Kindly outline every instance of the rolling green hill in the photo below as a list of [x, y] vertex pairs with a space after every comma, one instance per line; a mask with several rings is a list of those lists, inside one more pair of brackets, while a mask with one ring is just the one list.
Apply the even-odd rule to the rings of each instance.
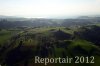
[[[35, 64], [34, 62], [34, 58], [35, 56], [39, 56], [45, 58], [53, 58], [60, 57], [65, 58], [66, 56], [73, 57], [78, 56], [82, 56], [86, 57], [87, 56], [89, 57], [94, 56], [95, 58], [95, 63], [83, 63], [75, 64], [74, 61], [70, 64], [62, 64], [58, 63], [54, 64], [49, 64], [46, 66], [67, 66], [65, 65], [72, 66], [85, 66], [83, 65], [90, 66], [98, 66], [100, 65], [99, 60], [100, 62], [100, 46], [99, 42], [100, 38], [98, 35], [100, 34], [99, 27], [95, 25], [96, 26], [85, 26], [76, 28], [58, 27], [45, 27], [29, 28], [22, 30], [14, 30], [16, 31], [4, 30], [0, 31], [0, 42], [1, 44], [0, 49], [0, 53], [3, 53], [1, 54], [0, 55], [0, 64], [3, 66], [44, 66], [44, 64]], [[94, 41], [90, 41], [94, 39], [94, 35], [95, 36], [95, 40]], [[99, 41], [96, 41], [97, 40]]]

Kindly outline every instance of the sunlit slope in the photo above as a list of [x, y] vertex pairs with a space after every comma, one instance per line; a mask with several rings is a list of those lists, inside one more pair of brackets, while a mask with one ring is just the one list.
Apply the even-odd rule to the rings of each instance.
[[[98, 66], [100, 57], [100, 46], [94, 42], [91, 41], [86, 39], [86, 37], [84, 38], [80, 36], [84, 36], [83, 32], [84, 33], [87, 33], [84, 31], [88, 30], [88, 34], [91, 34], [91, 38], [93, 38], [93, 37], [90, 30], [94, 31], [96, 30], [94, 30], [94, 26], [88, 27], [84, 26], [86, 27], [74, 28], [58, 27], [45, 27], [29, 28], [28, 29], [21, 31], [20, 30], [18, 34], [17, 32], [17, 35], [11, 37], [10, 41], [8, 42], [11, 43], [7, 46], [8, 47], [3, 49], [0, 52], [3, 52], [1, 56], [0, 57], [0, 61], [3, 61], [0, 63], [4, 63], [5, 66], [10, 66], [19, 65], [19, 66], [23, 65], [27, 63], [29, 65], [44, 66], [44, 64], [34, 64], [34, 57], [36, 56], [45, 57], [43, 58], [48, 57], [50, 58], [55, 57], [53, 58], [58, 57], [63, 57], [70, 56], [68, 57], [83, 56], [94, 56], [95, 58], [95, 64], [73, 64], [75, 63], [69, 64], [63, 64], [63, 66], [67, 65], [71, 66], [75, 65], [74, 66], [90, 65], [88, 66]], [[48, 64], [48, 66], [52, 65], [53, 66], [57, 65], [58, 66], [62, 66], [62, 63], [61, 65], [59, 64]], [[97, 29], [99, 29], [100, 27], [95, 27]], [[95, 32], [99, 33], [99, 30], [98, 30]], [[96, 34], [95, 37], [97, 36]], [[86, 29], [83, 29], [84, 28]], [[89, 40], [89, 37], [88, 38]]]

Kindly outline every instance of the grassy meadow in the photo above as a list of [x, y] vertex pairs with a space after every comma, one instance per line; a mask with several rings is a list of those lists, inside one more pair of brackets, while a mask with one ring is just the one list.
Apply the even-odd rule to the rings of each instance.
[[[16, 30], [12, 29], [13, 30], [8, 29], [4, 29], [0, 31], [0, 64], [3, 66], [45, 66], [44, 64], [35, 64], [34, 62], [34, 58], [35, 56], [39, 56], [45, 58], [52, 58], [61, 57], [63, 58], [67, 56], [71, 57], [80, 56], [85, 56], [83, 57], [89, 56], [87, 57], [94, 56], [95, 58], [95, 63], [91, 64], [92, 63], [83, 63], [75, 64], [74, 61], [70, 64], [71, 63], [62, 64], [58, 63], [54, 64], [48, 64], [47, 66], [68, 66], [66, 65], [71, 66], [99, 66], [100, 64], [99, 62], [100, 58], [100, 46], [98, 45], [99, 41], [98, 37], [97, 39], [95, 38], [97, 41], [92, 41], [91, 37], [92, 39], [93, 37], [94, 39], [93, 35], [97, 36], [95, 35], [99, 34], [99, 30], [97, 31], [100, 27], [96, 26], [86, 26], [84, 27], [75, 28], [61, 27], [44, 27], [28, 28], [23, 30], [19, 29]], [[91, 34], [92, 32], [90, 31], [95, 31], [96, 28], [96, 34]], [[89, 37], [86, 35], [89, 34]]]

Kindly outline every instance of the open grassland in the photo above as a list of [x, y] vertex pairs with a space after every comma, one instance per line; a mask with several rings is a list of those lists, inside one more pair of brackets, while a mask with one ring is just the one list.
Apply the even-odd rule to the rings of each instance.
[[[94, 42], [91, 41], [90, 38], [86, 39], [87, 35], [86, 37], [82, 37], [86, 35], [85, 32], [90, 34], [92, 33], [88, 31], [96, 31], [95, 30], [93, 26], [90, 30], [90, 27], [80, 28], [75, 28], [59, 27], [39, 27], [35, 28], [31, 28], [24, 30], [20, 31], [12, 30], [14, 31], [4, 30], [0, 31], [0, 41], [1, 45], [5, 42], [9, 40], [8, 46], [3, 46], [0, 51], [3, 54], [0, 57], [0, 64], [2, 64], [2, 66], [20, 66], [27, 64], [25, 65], [30, 66], [44, 66], [44, 64], [34, 64], [34, 60], [33, 60], [35, 56], [45, 57], [52, 58], [59, 57], [63, 57], [70, 56], [68, 57], [83, 56], [94, 56], [95, 58], [95, 63], [93, 64], [73, 64], [75, 63], [69, 64], [49, 64], [46, 66], [64, 66], [66, 65], [71, 66], [75, 65], [73, 66], [98, 66], [100, 63], [99, 64], [100, 56], [100, 46]], [[95, 27], [96, 29], [100, 27]], [[99, 34], [99, 30], [97, 30], [98, 32]], [[87, 31], [85, 31], [86, 29]], [[99, 40], [98, 38], [97, 40]], [[92, 35], [91, 36], [92, 38]]]
[[17, 30], [18, 31], [14, 30], [10, 31], [11, 30], [4, 30], [0, 31], [0, 44], [3, 44], [4, 43], [8, 40], [13, 36], [17, 34], [19, 31]]

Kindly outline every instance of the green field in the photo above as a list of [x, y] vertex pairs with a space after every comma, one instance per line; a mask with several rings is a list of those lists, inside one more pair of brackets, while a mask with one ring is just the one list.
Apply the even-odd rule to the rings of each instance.
[[[41, 27], [39, 28], [31, 28], [24, 30], [8, 30], [4, 30], [0, 31], [0, 45], [3, 45], [3, 47], [1, 47], [2, 50], [0, 52], [2, 52], [2, 54], [0, 56], [0, 64], [2, 64], [2, 66], [24, 66], [22, 65], [31, 66], [44, 66], [44, 64], [34, 64], [34, 58], [35, 56], [39, 56], [45, 58], [45, 57], [52, 58], [61, 57], [70, 56], [68, 57], [82, 56], [86, 57], [87, 56], [94, 56], [95, 58], [95, 63], [91, 64], [92, 63], [88, 63], [76, 64], [72, 62], [72, 64], [49, 64], [46, 66], [68, 66], [66, 65], [71, 66], [98, 66], [100, 65], [99, 60], [100, 62], [100, 46], [93, 41], [94, 42], [90, 41], [93, 39], [89, 38], [88, 39], [83, 36], [88, 35], [84, 33], [89, 33], [90, 30], [94, 31], [94, 28], [90, 27], [92, 28], [90, 29], [86, 27], [84, 30], [82, 26], [82, 28], [75, 28], [59, 27]], [[9, 43], [10, 44], [6, 47], [4, 46], [8, 41]], [[96, 34], [100, 32], [98, 30], [98, 32]], [[88, 31], [85, 31], [86, 30]], [[90, 33], [91, 35], [91, 32]], [[3, 48], [4, 47], [6, 48]]]
[[11, 38], [12, 36], [17, 34], [19, 31], [13, 30], [12, 31], [8, 30], [3, 30], [1, 31], [0, 32], [0, 45], [1, 45]]

